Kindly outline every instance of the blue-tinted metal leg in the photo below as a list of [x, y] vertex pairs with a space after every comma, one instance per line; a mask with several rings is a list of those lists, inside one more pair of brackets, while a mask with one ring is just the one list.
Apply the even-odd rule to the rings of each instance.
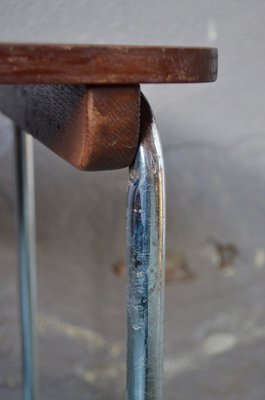
[[36, 290], [36, 281], [35, 230], [35, 206], [34, 183], [33, 146], [33, 138], [18, 128], [15, 129], [16, 150], [17, 172], [18, 219], [19, 241], [19, 269], [20, 291], [21, 313], [23, 373], [23, 378], [24, 400], [36, 400], [38, 397], [38, 374], [36, 342], [37, 341], [36, 322], [36, 299], [37, 295]]
[[130, 169], [128, 195], [127, 233], [128, 247], [127, 303], [128, 321], [127, 376], [127, 400], [162, 400], [163, 394], [163, 306], [164, 290], [164, 254], [165, 232], [165, 198], [163, 157], [158, 132], [152, 112], [146, 100], [143, 97], [141, 111], [141, 142], [135, 159]]

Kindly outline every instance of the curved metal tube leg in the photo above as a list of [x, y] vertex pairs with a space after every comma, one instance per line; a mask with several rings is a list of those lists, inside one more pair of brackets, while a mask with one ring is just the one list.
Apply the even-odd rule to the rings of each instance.
[[36, 267], [35, 244], [35, 213], [34, 178], [33, 151], [33, 138], [18, 128], [15, 128], [16, 148], [17, 188], [18, 204], [18, 220], [19, 242], [19, 270], [20, 290], [22, 341], [23, 375], [24, 400], [36, 400], [38, 396], [38, 375], [36, 345], [36, 296]]
[[130, 169], [129, 178], [127, 228], [128, 252], [127, 301], [128, 346], [127, 351], [127, 400], [162, 400], [163, 393], [163, 308], [164, 286], [164, 254], [165, 232], [165, 198], [163, 157], [158, 132], [152, 112], [146, 100], [143, 97], [141, 112], [141, 142], [135, 159]]

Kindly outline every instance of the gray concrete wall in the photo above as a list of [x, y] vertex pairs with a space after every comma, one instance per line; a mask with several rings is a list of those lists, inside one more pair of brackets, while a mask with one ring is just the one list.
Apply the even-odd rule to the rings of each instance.
[[[166, 399], [183, 400], [200, 399], [261, 400], [265, 393], [265, 296], [265, 140], [265, 83], [264, 74], [265, 52], [265, 3], [260, 0], [194, 0], [134, 1], [34, 0], [13, 1], [2, 0], [0, 4], [0, 41], [11, 41], [175, 45], [206, 45], [219, 47], [219, 78], [215, 84], [181, 85], [146, 85], [141, 88], [152, 104], [159, 125], [165, 154], [168, 205], [167, 220], [168, 268], [171, 272], [166, 295], [165, 348]], [[35, 147], [38, 249], [40, 364], [42, 399], [124, 399], [125, 326], [125, 301], [124, 282], [112, 267], [124, 257], [127, 171], [92, 173], [78, 172], [36, 141]], [[20, 398], [21, 383], [19, 353], [15, 213], [15, 190], [12, 125], [2, 114], [0, 120], [0, 396], [4, 400]]]

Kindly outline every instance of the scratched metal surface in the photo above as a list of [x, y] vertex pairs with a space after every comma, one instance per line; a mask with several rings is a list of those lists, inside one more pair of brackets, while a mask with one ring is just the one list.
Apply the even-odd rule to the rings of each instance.
[[[166, 289], [165, 350], [165, 399], [173, 400], [224, 400], [262, 400], [265, 392], [265, 300], [264, 296], [265, 276], [265, 155], [265, 116], [264, 112], [265, 96], [264, 63], [265, 5], [258, 0], [248, 1], [170, 1], [137, 2], [121, 1], [97, 2], [88, 5], [85, 1], [34, 2], [35, 1], [1, 2], [0, 24], [1, 40], [63, 41], [159, 44], [212, 45], [219, 47], [220, 64], [217, 84], [186, 86], [144, 86], [144, 91], [155, 111], [164, 146], [167, 182], [168, 283]], [[125, 230], [127, 171], [84, 173], [76, 171], [36, 142], [39, 286], [39, 319], [41, 390], [41, 399], [111, 399], [124, 398], [125, 326], [125, 297], [122, 259], [125, 248]], [[12, 143], [11, 127], [7, 119], [0, 117], [0, 399], [19, 400], [21, 391], [15, 236], [15, 215]]]

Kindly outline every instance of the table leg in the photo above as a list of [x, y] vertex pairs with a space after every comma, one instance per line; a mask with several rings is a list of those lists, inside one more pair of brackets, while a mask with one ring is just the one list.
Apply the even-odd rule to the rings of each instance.
[[20, 293], [21, 315], [22, 350], [23, 366], [23, 378], [24, 400], [36, 400], [38, 397], [38, 383], [37, 348], [37, 331], [36, 327], [37, 311], [36, 300], [37, 296], [36, 279], [36, 260], [35, 249], [36, 245], [35, 230], [35, 204], [34, 181], [33, 144], [33, 138], [17, 127], [15, 129], [16, 153], [17, 188], [18, 210], [19, 256], [19, 275]]
[[127, 291], [127, 316], [128, 332], [127, 355], [127, 400], [162, 400], [163, 392], [163, 317], [164, 279], [165, 207], [164, 167], [159, 135], [151, 109], [143, 97], [141, 113], [141, 140], [136, 157], [130, 168], [129, 177], [127, 226], [128, 256]]

